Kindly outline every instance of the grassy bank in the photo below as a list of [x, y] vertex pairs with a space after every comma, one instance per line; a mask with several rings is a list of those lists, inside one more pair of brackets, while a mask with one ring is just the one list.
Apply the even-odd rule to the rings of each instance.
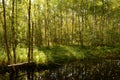
[[[93, 59], [104, 58], [109, 59], [107, 58], [112, 59], [120, 59], [120, 48], [118, 47], [115, 48], [111, 47], [96, 47], [92, 48], [86, 47], [82, 48], [78, 46], [55, 46], [48, 48], [49, 47], [35, 48], [34, 49], [34, 59], [33, 61], [37, 64], [41, 64], [56, 63], [60, 63], [67, 62], [75, 60], [84, 59]], [[27, 49], [25, 48], [17, 48], [16, 52], [17, 54], [17, 63], [24, 62], [28, 61], [27, 60]], [[0, 65], [6, 65], [7, 61], [7, 58], [6, 54], [3, 49], [0, 49]], [[13, 61], [13, 58], [11, 54], [11, 58]]]

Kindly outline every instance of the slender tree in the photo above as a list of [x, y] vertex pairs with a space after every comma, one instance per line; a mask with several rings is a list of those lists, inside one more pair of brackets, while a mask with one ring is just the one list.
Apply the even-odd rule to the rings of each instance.
[[31, 15], [30, 17], [31, 13], [31, 0], [29, 0], [28, 13], [28, 63], [30, 63], [30, 57], [31, 55], [30, 56], [31, 52]]
[[73, 0], [72, 11], [72, 17], [71, 15], [72, 19], [72, 40], [71, 44], [75, 44], [73, 43], [74, 41], [74, 29], [75, 25], [74, 27], [75, 18], [74, 20], [75, 15], [74, 10], [74, 5], [75, 5]]
[[59, 32], [60, 36], [60, 44], [62, 44], [62, 33], [63, 29], [62, 31], [63, 25], [63, 19], [62, 12], [63, 14], [62, 7], [63, 7], [62, 4], [63, 3], [62, 0], [60, 0], [60, 5], [61, 3], [60, 8], [60, 34]]
[[31, 61], [33, 61], [33, 45], [34, 33], [34, 29], [35, 25], [34, 27], [35, 23], [33, 22], [32, 21], [32, 25], [31, 38]]
[[[93, 13], [94, 15], [93, 18], [94, 16], [93, 28], [93, 32], [94, 38], [92, 39], [96, 39], [97, 35], [96, 31], [97, 33], [97, 22], [96, 9], [96, 0], [93, 0], [94, 9]], [[94, 46], [95, 44], [96, 46], [96, 43], [92, 42]]]
[[8, 63], [9, 65], [11, 61], [10, 60], [10, 52], [8, 44], [7, 31], [6, 18], [6, 13], [5, 0], [2, 0], [3, 8], [3, 24], [4, 36], [5, 49], [7, 54], [8, 59]]
[[15, 33], [14, 20], [14, 6], [15, 2], [14, 1], [16, 0], [12, 0], [12, 20], [11, 18], [12, 22], [11, 20], [12, 29], [11, 27], [12, 31], [12, 46], [14, 58], [14, 63], [16, 63], [16, 48], [15, 35], [17, 33]]
[[81, 39], [80, 40], [81, 46], [84, 46], [83, 41], [84, 43], [84, 37], [83, 39], [84, 35], [83, 37], [84, 31], [84, 4], [83, 6], [84, 2], [83, 0], [81, 2], [82, 6], [81, 7], [81, 15], [82, 13], [81, 17], [82, 19], [81, 26], [80, 35]]
[[100, 36], [100, 42], [101, 40], [100, 45], [101, 45], [105, 44], [103, 43], [104, 37], [104, 33], [103, 35], [104, 31], [104, 27], [105, 19], [104, 13], [105, 15], [104, 4], [105, 6], [104, 0], [102, 0], [102, 4], [101, 9], [102, 13], [101, 11], [101, 15], [100, 19], [101, 17], [100, 22], [100, 26], [99, 33], [100, 31], [99, 35], [100, 34], [99, 38]]

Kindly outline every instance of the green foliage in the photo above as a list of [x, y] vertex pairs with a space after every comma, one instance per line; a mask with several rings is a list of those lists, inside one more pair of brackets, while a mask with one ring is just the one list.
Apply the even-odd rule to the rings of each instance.
[[[119, 60], [120, 56], [120, 53], [119, 55], [120, 49], [119, 47], [114, 48], [112, 47], [102, 47], [100, 46], [91, 48], [87, 47], [82, 48], [78, 46], [70, 45], [72, 46], [56, 46], [48, 48], [47, 47], [43, 47], [39, 49], [35, 48], [34, 50], [33, 61], [37, 64], [44, 64], [57, 63], [61, 63], [68, 62], [76, 60], [89, 59], [100, 59], [98, 58], [105, 59], [107, 58], [112, 59], [116, 59], [118, 58]], [[17, 51], [17, 63], [24, 62], [28, 61], [27, 60], [27, 49], [23, 48], [19, 48], [15, 51]], [[6, 55], [3, 50], [2, 48], [0, 51], [0, 64], [2, 64], [2, 65], [7, 63], [7, 59]]]
[[[33, 0], [31, 6], [31, 16], [30, 14], [31, 20], [30, 19], [31, 29], [31, 33], [33, 30], [33, 36], [29, 36], [34, 40], [29, 44], [33, 44], [33, 47], [34, 61], [39, 64], [56, 63], [78, 59], [91, 58], [96, 58], [101, 57], [105, 58], [107, 56], [112, 55], [117, 57], [116, 54], [114, 55], [113, 53], [117, 53], [117, 55], [120, 51], [119, 47], [120, 47], [120, 17], [119, 19], [120, 13], [120, 0]], [[28, 2], [27, 0], [23, 0], [16, 1], [18, 0], [14, 1], [16, 2], [14, 6], [15, 7], [14, 14], [15, 37], [16, 48], [17, 62], [23, 62], [27, 61], [27, 57], [28, 49], [27, 51], [28, 45], [28, 35], [32, 35], [28, 33]], [[12, 47], [14, 46], [10, 45], [13, 43], [12, 38], [12, 32], [11, 27], [12, 15], [11, 17], [12, 9], [11, 0], [7, 0], [6, 5], [6, 18], [7, 26], [8, 42], [11, 52], [11, 58], [13, 63], [13, 56]], [[6, 63], [7, 60], [6, 55], [4, 50], [4, 38], [3, 34], [4, 34], [2, 25], [3, 25], [3, 16], [1, 1], [0, 3], [0, 55], [0, 59], [2, 63], [4, 59]], [[84, 48], [87, 46], [91, 47], [93, 47], [89, 49]], [[74, 45], [79, 45], [77, 46], [72, 46]], [[80, 48], [81, 45], [83, 48]], [[108, 48], [111, 47], [113, 48]]]

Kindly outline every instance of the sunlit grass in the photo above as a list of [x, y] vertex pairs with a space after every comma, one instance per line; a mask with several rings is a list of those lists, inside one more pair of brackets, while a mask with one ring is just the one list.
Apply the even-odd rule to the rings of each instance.
[[7, 61], [7, 59], [6, 55], [0, 55], [0, 64], [1, 64], [5, 65]]
[[17, 58], [17, 62], [26, 62], [27, 60], [27, 49], [25, 48], [17, 48], [16, 52], [17, 56], [16, 54]]
[[0, 48], [0, 64], [5, 65], [7, 61], [7, 56], [4, 50]]
[[43, 64], [47, 63], [47, 59], [46, 54], [42, 51], [38, 51], [33, 53], [34, 55], [34, 62], [36, 62], [38, 64]]
[[85, 57], [84, 52], [78, 47], [76, 47], [66, 46], [66, 48], [69, 52], [69, 54], [67, 55], [72, 56], [77, 59], [84, 59]]

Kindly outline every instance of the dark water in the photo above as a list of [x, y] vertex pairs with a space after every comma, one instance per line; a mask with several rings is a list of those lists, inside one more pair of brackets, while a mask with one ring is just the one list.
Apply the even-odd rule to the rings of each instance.
[[[0, 80], [116, 80], [120, 80], [120, 61], [118, 60], [98, 60], [100, 61], [94, 60], [85, 60], [83, 61], [77, 61], [69, 63], [67, 63], [60, 67], [55, 69], [53, 68], [54, 69], [49, 69], [47, 70], [28, 73], [24, 71], [23, 72], [19, 71], [17, 75], [12, 75], [12, 76], [11, 78], [10, 73], [2, 74], [0, 74]], [[30, 76], [27, 75], [29, 74]], [[29, 76], [29, 79], [28, 78]]]

